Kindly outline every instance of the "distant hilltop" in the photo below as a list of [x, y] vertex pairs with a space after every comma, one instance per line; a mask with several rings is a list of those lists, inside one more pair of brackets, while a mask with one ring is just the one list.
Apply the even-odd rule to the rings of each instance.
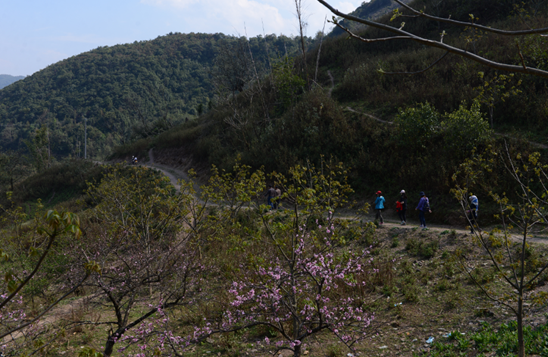
[[24, 76], [13, 76], [5, 74], [0, 74], [0, 89], [1, 89], [15, 82], [24, 78], [26, 77]]
[[[352, 12], [349, 14], [367, 20], [377, 19], [389, 13], [399, 6], [399, 5], [391, 0], [371, 0], [362, 2], [362, 4]], [[355, 31], [365, 28], [365, 25], [348, 21], [343, 19], [339, 23], [343, 26]], [[329, 35], [330, 37], [338, 36], [345, 33], [345, 31], [335, 26]], [[411, 0], [402, 0], [406, 4], [411, 2]]]

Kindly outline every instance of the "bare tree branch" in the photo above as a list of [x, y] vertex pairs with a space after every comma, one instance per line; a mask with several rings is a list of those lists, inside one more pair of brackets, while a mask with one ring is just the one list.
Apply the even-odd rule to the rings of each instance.
[[[347, 14], [341, 12], [333, 7], [324, 0], [317, 0], [334, 14], [343, 18], [394, 33], [402, 37], [399, 39], [408, 39], [422, 44], [428, 46], [442, 49], [448, 52], [456, 54], [495, 69], [503, 71], [529, 74], [545, 78], [548, 78], [548, 72], [540, 69], [502, 63], [490, 60], [463, 49], [448, 45], [440, 41], [430, 40], [403, 30], [402, 28], [398, 28], [377, 22], [363, 19]], [[532, 30], [537, 32], [534, 33], [548, 32], [548, 28], [544, 29]], [[528, 33], [519, 33], [515, 35], [530, 34]], [[468, 26], [473, 24], [465, 23]], [[355, 38], [361, 39], [358, 35]], [[373, 41], [363, 41], [366, 42], [375, 42]], [[334, 23], [338, 22], [334, 19]]]
[[520, 36], [534, 34], [539, 34], [548, 32], [548, 28], [533, 29], [527, 30], [509, 31], [476, 24], [471, 22], [467, 22], [452, 20], [449, 18], [443, 18], [434, 16], [427, 14], [422, 11], [418, 11], [414, 9], [408, 5], [399, 0], [393, 0], [398, 4], [414, 13], [419, 17], [423, 17], [432, 20], [456, 25], [461, 26], [469, 27], [484, 31], [507, 36]]

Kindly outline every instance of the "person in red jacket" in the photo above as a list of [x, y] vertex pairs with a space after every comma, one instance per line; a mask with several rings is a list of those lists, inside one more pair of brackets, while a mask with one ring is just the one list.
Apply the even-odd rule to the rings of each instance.
[[407, 196], [405, 192], [405, 190], [401, 190], [400, 194], [401, 194], [400, 198], [396, 203], [396, 210], [401, 221], [401, 225], [405, 225], [406, 223], [407, 200]]

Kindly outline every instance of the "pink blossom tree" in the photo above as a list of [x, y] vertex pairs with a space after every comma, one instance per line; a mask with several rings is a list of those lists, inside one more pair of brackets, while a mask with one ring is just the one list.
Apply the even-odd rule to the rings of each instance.
[[[56, 258], [66, 241], [71, 241], [81, 236], [79, 217], [72, 213], [49, 210], [42, 215], [40, 211], [31, 222], [31, 229], [22, 230], [21, 225], [28, 220], [21, 207], [1, 208], [4, 214], [1, 220], [2, 232], [2, 249], [0, 249], [0, 272], [4, 277], [6, 285], [0, 287], [0, 338], [2, 342], [0, 349], [2, 353], [18, 352], [36, 345], [44, 346], [50, 343], [44, 341], [51, 340], [52, 336], [43, 336], [46, 329], [40, 323], [43, 316], [82, 285], [90, 274], [90, 265], [82, 266], [81, 274], [75, 275], [70, 274], [70, 269]], [[51, 293], [43, 293], [40, 306], [34, 306], [33, 298], [34, 285], [38, 279], [41, 285], [54, 288]], [[69, 275], [74, 279], [67, 283]], [[39, 337], [43, 340], [39, 343], [35, 340]], [[39, 209], [43, 208], [38, 201]]]
[[114, 167], [109, 170], [99, 185], [90, 184], [88, 191], [88, 200], [94, 204], [91, 217], [87, 222], [88, 234], [93, 235], [93, 239], [73, 248], [82, 252], [86, 260], [94, 259], [100, 267], [100, 273], [93, 274], [86, 285], [94, 292], [90, 302], [112, 311], [112, 316], [95, 322], [86, 320], [81, 322], [107, 325], [109, 329], [103, 353], [105, 357], [112, 355], [116, 344], [124, 334], [154, 318], [158, 311], [188, 304], [200, 292], [201, 274], [203, 267], [197, 247], [197, 226], [188, 224], [190, 218], [203, 210], [196, 208], [199, 204], [191, 183], [182, 184], [181, 192], [173, 191], [168, 179], [150, 169], [139, 167], [128, 169], [121, 167]]
[[[204, 315], [201, 323], [193, 326], [191, 333], [182, 334], [173, 329], [168, 312], [162, 311], [156, 319], [142, 325], [132, 333], [125, 333], [122, 339], [129, 345], [133, 344], [143, 356], [159, 351], [181, 355], [191, 346], [219, 333], [227, 333], [261, 325], [277, 332], [278, 338], [272, 341], [267, 338], [257, 342], [260, 347], [272, 352], [287, 349], [300, 356], [307, 338], [322, 331], [329, 331], [350, 348], [364, 336], [374, 316], [367, 311], [364, 296], [355, 292], [360, 291], [371, 268], [369, 252], [359, 248], [351, 249], [342, 236], [341, 229], [346, 229], [349, 221], [335, 219], [335, 209], [345, 204], [350, 189], [344, 180], [346, 174], [342, 165], [323, 162], [319, 170], [310, 165], [293, 167], [289, 180], [277, 173], [274, 178], [283, 189], [282, 199], [285, 209], [271, 212], [263, 202], [261, 188], [265, 187], [264, 175], [260, 170], [252, 174], [246, 166], [239, 166], [236, 173], [221, 173], [214, 176], [205, 190], [216, 206], [215, 229], [210, 232], [212, 236], [219, 236], [219, 241], [229, 241], [237, 247], [227, 250], [223, 254], [233, 254], [231, 273], [226, 290], [218, 304], [223, 307], [218, 314]], [[242, 226], [239, 215], [246, 215], [262, 224], [255, 229]]]
[[[328, 222], [328, 227], [319, 232], [309, 232], [305, 227], [301, 227], [296, 246], [290, 255], [282, 255], [265, 264], [255, 264], [249, 271], [245, 279], [234, 283], [229, 291], [234, 296], [218, 330], [233, 329], [237, 326], [245, 327], [263, 325], [279, 332], [282, 338], [274, 344], [276, 350], [289, 349], [297, 356], [301, 356], [304, 341], [312, 335], [324, 330], [330, 331], [342, 342], [350, 348], [364, 337], [373, 317], [367, 310], [360, 298], [349, 294], [349, 290], [363, 284], [359, 277], [365, 273], [370, 259], [366, 250], [358, 253], [347, 250], [343, 254], [334, 249], [336, 245], [335, 226]], [[270, 345], [269, 339], [265, 338], [262, 345]], [[322, 243], [315, 243], [320, 237], [324, 239]]]

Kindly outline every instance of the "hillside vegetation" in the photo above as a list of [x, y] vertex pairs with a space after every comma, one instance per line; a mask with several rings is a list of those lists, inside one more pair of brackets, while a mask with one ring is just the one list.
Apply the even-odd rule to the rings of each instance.
[[[460, 218], [449, 212], [456, 207], [449, 192], [453, 184], [451, 177], [466, 158], [489, 147], [501, 147], [503, 140], [510, 140], [512, 149], [525, 153], [540, 149], [526, 139], [546, 143], [544, 134], [547, 122], [548, 88], [545, 80], [529, 76], [509, 75], [505, 76], [456, 56], [449, 56], [428, 71], [417, 75], [391, 75], [378, 73], [379, 66], [385, 71], [416, 71], [426, 68], [444, 53], [408, 42], [386, 42], [367, 44], [341, 37], [325, 39], [321, 49], [316, 85], [306, 86], [316, 75], [315, 65], [319, 47], [308, 54], [306, 67], [300, 57], [274, 66], [272, 74], [253, 84], [236, 98], [216, 107], [197, 120], [151, 138], [117, 148], [114, 157], [127, 157], [138, 152], [144, 159], [149, 148], [162, 149], [179, 157], [191, 157], [198, 163], [211, 163], [227, 169], [239, 158], [245, 163], [257, 168], [264, 165], [267, 171], [285, 171], [294, 164], [309, 162], [318, 163], [322, 155], [340, 160], [353, 168], [350, 177], [353, 187], [368, 197], [380, 189], [396, 198], [402, 188], [417, 195], [419, 191], [427, 190], [435, 202], [437, 219], [450, 222]], [[440, 15], [464, 20], [472, 13], [484, 24], [505, 28], [514, 28], [547, 26], [546, 8], [534, 2], [522, 4], [487, 1], [449, 1], [437, 6], [428, 1], [414, 2], [416, 8], [424, 8]], [[421, 19], [409, 19], [406, 28], [423, 36], [436, 38], [443, 29], [449, 34], [445, 40], [449, 43], [465, 43], [492, 59], [519, 64], [520, 60], [512, 40], [476, 33], [471, 41], [467, 30], [443, 26]], [[548, 59], [545, 37], [529, 36], [519, 40], [526, 63], [544, 69]], [[481, 91], [488, 92], [492, 87], [495, 98], [493, 106], [493, 127], [490, 127], [489, 107], [481, 97]], [[361, 35], [374, 38], [379, 34], [377, 30], [368, 29]], [[494, 134], [501, 131], [509, 133], [513, 139]], [[331, 88], [330, 76], [335, 78], [335, 87]], [[390, 122], [377, 121], [371, 114]], [[388, 23], [391, 17], [387, 16], [380, 20]], [[160, 152], [156, 160], [163, 160]]]
[[[500, 73], [455, 55], [450, 55], [426, 72], [414, 75], [402, 74], [425, 70], [445, 53], [441, 50], [424, 46], [408, 41], [389, 41], [366, 44], [356, 40], [346, 41], [331, 39], [324, 44], [320, 61], [322, 66], [333, 71], [339, 83], [333, 94], [338, 101], [345, 104], [356, 103], [371, 112], [375, 112], [387, 118], [392, 118], [400, 107], [407, 107], [427, 101], [443, 112], [453, 111], [464, 101], [470, 102], [481, 95], [482, 88], [494, 92], [493, 118], [496, 131], [516, 131], [529, 134], [546, 144], [546, 125], [548, 118], [548, 87], [545, 79], [517, 74], [503, 84], [499, 77], [508, 73]], [[494, 61], [522, 65], [517, 43], [527, 66], [548, 70], [548, 37], [536, 35], [517, 37], [494, 35], [419, 18], [399, 18], [391, 23], [389, 14], [380, 21], [393, 26], [403, 22], [407, 31], [429, 38], [439, 40], [441, 33], [445, 30], [444, 42], [464, 48]], [[414, 9], [423, 9], [434, 15], [468, 22], [472, 14], [479, 24], [510, 30], [547, 27], [546, 4], [530, 1], [523, 3], [515, 1], [504, 2], [492, 1], [445, 1], [439, 4], [426, 0], [413, 1]], [[367, 38], [383, 37], [388, 35], [377, 29], [370, 29], [360, 34]], [[510, 92], [513, 86], [520, 92], [503, 99], [503, 93]], [[482, 111], [488, 113], [488, 107], [483, 103]], [[385, 73], [397, 73], [382, 75], [379, 70]]]
[[39, 128], [47, 126], [50, 153], [58, 157], [83, 157], [84, 125], [83, 117], [87, 117], [88, 157], [97, 158], [105, 157], [116, 145], [169, 128], [176, 123], [194, 118], [202, 108], [206, 108], [217, 93], [213, 80], [216, 64], [215, 60], [218, 52], [237, 49], [241, 52], [253, 55], [255, 69], [260, 73], [269, 66], [269, 59], [273, 60], [286, 54], [293, 54], [297, 49], [297, 40], [281, 36], [271, 35], [252, 38], [243, 46], [235, 47], [242, 40], [221, 34], [176, 34], [159, 37], [155, 40], [95, 49], [52, 65], [0, 91], [0, 147], [4, 149], [25, 149], [24, 140], [31, 139]]
[[[242, 39], [219, 51], [212, 75], [220, 96], [207, 103], [196, 102], [196, 120], [174, 120], [178, 109], [170, 107], [162, 88], [150, 97], [159, 101], [143, 103], [131, 96], [125, 100], [143, 122], [135, 122], [125, 144], [115, 148], [112, 158], [121, 161], [137, 155], [141, 164], [153, 156], [169, 176], [144, 165], [100, 164], [87, 159], [53, 162], [48, 139], [58, 132], [46, 124], [36, 129], [28, 146], [31, 156], [28, 162], [16, 154], [0, 156], [6, 172], [0, 176], [0, 186], [10, 191], [0, 201], [0, 296], [0, 333], [3, 354], [96, 357], [121, 356], [324, 356], [543, 356], [547, 354], [548, 256], [546, 229], [548, 218], [548, 169], [545, 146], [534, 142], [545, 129], [546, 81], [524, 76], [505, 76], [451, 56], [420, 76], [390, 75], [385, 72], [423, 69], [441, 54], [407, 42], [366, 45], [341, 37], [324, 40], [317, 69], [319, 47], [302, 57], [262, 55], [270, 70], [255, 76], [253, 60], [236, 49], [248, 46]], [[546, 3], [451, 0], [444, 2], [418, 0], [414, 6], [460, 20], [472, 14], [486, 24], [506, 28], [546, 25]], [[431, 38], [446, 30], [448, 43], [461, 42], [493, 59], [519, 64], [512, 51], [515, 43], [409, 18], [407, 28]], [[386, 208], [390, 211], [403, 187], [408, 193], [408, 225], [371, 218], [372, 194], [382, 189]], [[545, 37], [531, 36], [518, 42], [526, 63], [544, 68], [546, 56]], [[426, 191], [433, 214], [425, 209], [429, 229], [413, 224], [419, 191]], [[189, 179], [172, 186], [170, 168], [181, 176], [205, 179], [198, 191]], [[157, 79], [127, 89], [147, 91]], [[490, 102], [481, 96], [494, 88], [498, 100]], [[472, 207], [470, 194], [478, 195], [480, 204]], [[160, 82], [173, 85], [167, 73]], [[367, 30], [362, 35], [374, 37], [377, 31]], [[451, 225], [441, 229], [433, 220]], [[88, 114], [90, 127], [97, 125]]]

